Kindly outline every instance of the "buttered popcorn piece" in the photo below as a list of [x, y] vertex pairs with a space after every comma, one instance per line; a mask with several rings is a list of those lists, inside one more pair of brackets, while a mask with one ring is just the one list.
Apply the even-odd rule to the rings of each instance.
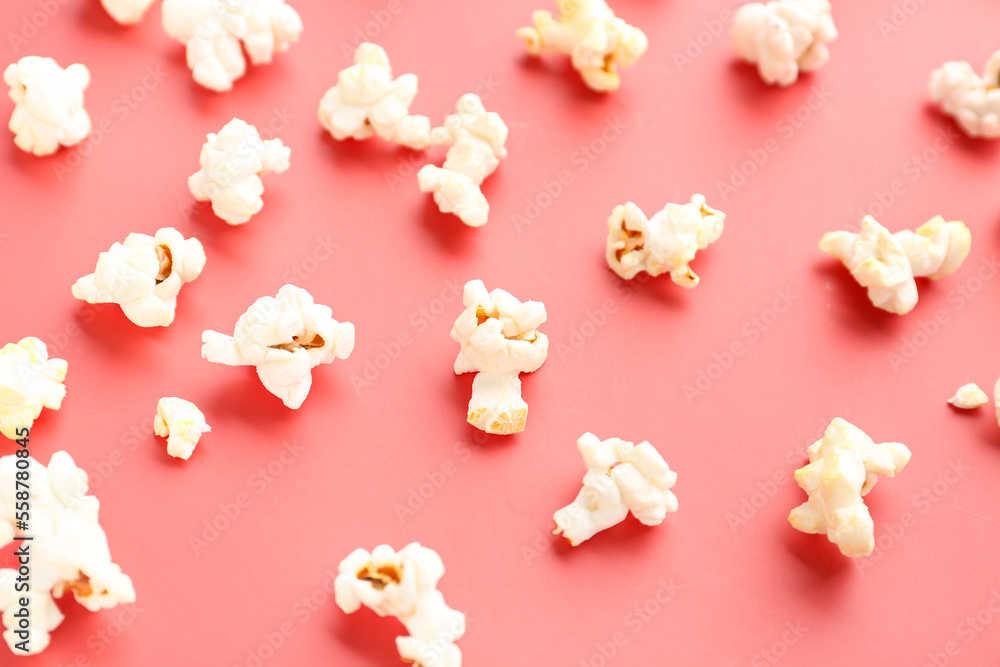
[[284, 172], [289, 168], [290, 148], [283, 145], [280, 139], [262, 140], [256, 127], [235, 117], [217, 133], [209, 133], [199, 156], [200, 170], [188, 178], [189, 190], [198, 201], [211, 201], [214, 213], [231, 225], [244, 224], [263, 207], [263, 184], [259, 174]]
[[524, 27], [517, 30], [517, 36], [524, 40], [529, 54], [537, 56], [546, 51], [560, 52], [570, 56], [573, 67], [578, 70], [587, 86], [595, 91], [604, 92], [617, 90], [620, 86], [619, 67], [627, 68], [637, 62], [648, 48], [648, 40], [642, 31], [617, 17], [604, 0], [557, 0], [559, 14], [557, 18], [544, 9], [533, 13], [534, 27]]
[[25, 428], [30, 429], [44, 407], [55, 410], [59, 409], [66, 392], [64, 381], [68, 365], [65, 360], [55, 358], [49, 359], [45, 343], [38, 338], [25, 337], [16, 344], [8, 343], [0, 351], [0, 433], [11, 439], [23, 437], [25, 433], [17, 434], [18, 429]]
[[157, 412], [154, 422], [154, 431], [157, 436], [167, 438], [167, 451], [170, 456], [187, 460], [193, 452], [199, 441], [202, 434], [211, 431], [211, 427], [206, 423], [204, 415], [194, 404], [189, 401], [175, 397], [164, 397], [159, 400], [157, 406]]
[[100, 254], [95, 272], [79, 279], [72, 287], [73, 297], [92, 303], [117, 303], [130, 321], [142, 327], [168, 326], [174, 321], [177, 296], [183, 284], [194, 281], [201, 273], [207, 260], [201, 242], [194, 238], [186, 239], [174, 228], [167, 227], [157, 231], [154, 236], [132, 233], [121, 243], [114, 243], [109, 250]]
[[[63, 615], [54, 601], [70, 591], [80, 605], [93, 612], [133, 602], [136, 598], [132, 582], [111, 559], [106, 534], [98, 522], [99, 501], [88, 494], [88, 476], [64, 450], [53, 454], [47, 467], [29, 457], [27, 470], [30, 481], [30, 542], [24, 542], [30, 549], [30, 591], [20, 592], [14, 588], [19, 572], [15, 569], [0, 569], [0, 609], [5, 630], [4, 639], [16, 654], [40, 652], [48, 646], [51, 632], [63, 622]], [[15, 478], [25, 459], [11, 455], [0, 458], [0, 549], [26, 532], [16, 528], [17, 503]], [[27, 598], [29, 612], [26, 630], [21, 624], [22, 598]]]
[[652, 526], [661, 524], [667, 513], [677, 512], [678, 506], [677, 499], [670, 489], [675, 485], [677, 477], [654, 447], [645, 441], [638, 445], [616, 438], [602, 441], [589, 431], [579, 438], [577, 444], [588, 470], [583, 480], [583, 487], [574, 502], [555, 513], [556, 535], [561, 534], [574, 546], [623, 521], [630, 511], [643, 524]]
[[968, 136], [993, 139], [1000, 137], [1000, 51], [996, 51], [988, 60], [982, 77], [976, 74], [971, 65], [964, 61], [952, 61], [946, 63], [932, 73], [929, 85], [931, 99], [940, 104], [944, 112], [954, 118]]
[[4, 70], [4, 82], [10, 87], [9, 96], [16, 103], [8, 127], [15, 135], [14, 143], [24, 151], [39, 156], [53, 154], [61, 146], [72, 146], [83, 140], [91, 131], [91, 120], [84, 106], [84, 91], [90, 83], [90, 72], [83, 64], [73, 64], [63, 70], [51, 57], [26, 56]]
[[314, 303], [311, 295], [304, 289], [288, 284], [279, 289], [276, 297], [261, 297], [237, 321], [233, 337], [210, 330], [203, 331], [202, 357], [211, 362], [233, 366], [254, 365], [263, 386], [291, 409], [299, 408], [309, 393], [312, 381], [311, 369], [319, 365], [347, 358], [354, 348], [355, 328], [351, 322], [340, 323], [333, 319], [330, 307]]
[[449, 607], [436, 587], [445, 570], [439, 554], [413, 541], [396, 553], [389, 545], [379, 545], [370, 553], [363, 549], [357, 549], [341, 562], [335, 582], [335, 600], [340, 609], [349, 614], [356, 612], [363, 605], [382, 617], [393, 616], [403, 623], [409, 635], [396, 637], [397, 650], [404, 661], [414, 663], [416, 667], [461, 667], [462, 651], [453, 643], [465, 634], [465, 615]]
[[834, 418], [821, 439], [807, 449], [810, 463], [794, 473], [799, 486], [809, 495], [809, 499], [790, 513], [789, 520], [793, 527], [803, 532], [826, 534], [830, 542], [837, 544], [842, 554], [849, 557], [862, 557], [870, 555], [875, 545], [873, 520], [862, 498], [870, 492], [880, 475], [892, 477], [901, 472], [910, 459], [911, 452], [901, 443], [876, 444], [864, 432], [841, 418]]
[[127, 25], [139, 22], [145, 13], [156, 0], [101, 0], [101, 4], [112, 18], [120, 24]]
[[814, 71], [829, 60], [828, 44], [837, 38], [838, 34], [832, 19], [830, 2], [826, 0], [777, 0], [765, 3], [756, 2], [741, 6], [734, 15], [731, 36], [735, 50], [741, 58], [757, 65], [759, 75], [766, 83], [787, 86], [797, 81], [800, 72]]
[[962, 409], [975, 409], [989, 402], [989, 399], [983, 390], [974, 383], [970, 383], [964, 385], [959, 388], [953, 397], [948, 400], [948, 403]]

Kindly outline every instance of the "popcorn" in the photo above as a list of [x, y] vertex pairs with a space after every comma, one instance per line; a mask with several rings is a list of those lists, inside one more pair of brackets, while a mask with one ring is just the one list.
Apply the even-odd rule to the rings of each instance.
[[958, 408], [965, 409], [975, 409], [989, 402], [989, 400], [985, 392], [974, 383], [970, 383], [964, 385], [959, 388], [953, 397], [948, 400], [949, 403]]
[[891, 234], [870, 216], [864, 216], [860, 233], [841, 231], [826, 233], [819, 243], [820, 250], [843, 262], [861, 286], [868, 287], [868, 297], [877, 308], [901, 315], [910, 312], [917, 303], [918, 295], [914, 277], [925, 277], [936, 280], [957, 270], [969, 253], [971, 246], [971, 233], [962, 221], [946, 221], [940, 216], [936, 216], [913, 232], [909, 230]]
[[201, 169], [188, 178], [189, 189], [197, 201], [211, 201], [214, 214], [233, 226], [245, 223], [262, 208], [263, 183], [258, 175], [271, 172], [281, 173], [289, 168], [290, 148], [284, 146], [278, 138], [265, 141], [261, 139], [255, 126], [233, 117], [217, 134], [209, 133], [201, 151], [199, 161]]
[[280, 0], [164, 0], [162, 8], [162, 21], [164, 29], [170, 37], [185, 44], [187, 63], [196, 82], [203, 86], [219, 92], [230, 90], [234, 81], [242, 77], [247, 69], [243, 49], [253, 64], [270, 63], [274, 53], [286, 50], [299, 36], [303, 28], [301, 19], [294, 9]]
[[849, 557], [862, 557], [870, 555], [874, 548], [874, 524], [862, 497], [869, 493], [877, 481], [877, 475], [892, 477], [901, 472], [910, 459], [911, 452], [901, 443], [876, 444], [864, 432], [841, 418], [834, 418], [821, 440], [807, 448], [810, 463], [795, 472], [795, 478], [799, 486], [809, 494], [809, 500], [790, 512], [789, 520], [793, 527], [805, 533], [826, 533], [829, 541], [838, 545], [842, 554]]
[[[134, 602], [136, 598], [131, 580], [111, 558], [106, 535], [98, 522], [99, 502], [94, 496], [87, 495], [88, 477], [86, 471], [77, 467], [68, 452], [60, 451], [53, 454], [47, 467], [32, 458], [27, 459], [30, 482], [30, 541], [24, 542], [30, 553], [30, 592], [15, 592], [16, 569], [0, 569], [0, 609], [3, 623], [8, 629], [2, 634], [13, 652], [24, 653], [16, 645], [25, 646], [15, 632], [20, 620], [14, 616], [20, 608], [20, 598], [27, 597], [29, 602], [28, 654], [40, 653], [49, 645], [51, 633], [65, 618], [53, 600], [69, 592], [88, 610], [95, 611]], [[0, 548], [7, 545], [24, 532], [15, 528], [16, 504], [15, 479], [19, 457], [11, 455], [0, 458]]]
[[16, 344], [8, 343], [0, 351], [0, 433], [11, 439], [16, 439], [18, 428], [31, 428], [34, 420], [38, 418], [43, 407], [58, 410], [67, 391], [63, 385], [68, 365], [65, 360], [55, 358], [49, 359], [45, 343], [38, 338], [25, 337]]
[[203, 331], [202, 357], [211, 362], [233, 366], [248, 365], [256, 366], [258, 376], [266, 389], [279, 398], [291, 409], [299, 409], [308, 394], [312, 383], [311, 369], [321, 364], [333, 362], [335, 358], [346, 359], [354, 349], [355, 329], [351, 322], [340, 323], [333, 319], [331, 308], [317, 304], [306, 290], [287, 283], [278, 292], [276, 297], [261, 297], [237, 321], [233, 337], [210, 330]]
[[202, 244], [196, 238], [186, 239], [173, 227], [159, 229], [154, 236], [135, 233], [129, 234], [123, 243], [114, 243], [108, 251], [100, 254], [95, 272], [79, 279], [72, 287], [73, 297], [92, 303], [118, 303], [127, 318], [140, 327], [168, 326], [174, 321], [177, 296], [183, 284], [194, 280], [202, 273], [206, 260]]
[[409, 635], [396, 637], [396, 646], [402, 660], [415, 663], [415, 667], [461, 667], [462, 651], [453, 643], [465, 634], [465, 615], [447, 606], [436, 586], [445, 570], [439, 554], [413, 541], [396, 553], [389, 545], [379, 545], [371, 553], [358, 548], [339, 564], [339, 573], [334, 582], [336, 604], [347, 614], [355, 613], [363, 604], [381, 617], [393, 616], [403, 623]]
[[641, 271], [646, 271], [653, 277], [669, 271], [674, 282], [684, 288], [695, 288], [700, 278], [688, 267], [697, 251], [705, 249], [722, 236], [725, 214], [708, 206], [704, 196], [696, 193], [689, 204], [681, 205], [670, 203], [650, 219], [632, 202], [616, 206], [608, 220], [609, 233], [606, 248], [606, 259], [609, 267], [623, 279], [631, 279]]
[[4, 70], [4, 82], [10, 86], [9, 96], [16, 103], [8, 127], [15, 135], [14, 142], [20, 150], [39, 156], [54, 154], [60, 146], [72, 146], [83, 140], [91, 131], [91, 120], [85, 108], [83, 92], [90, 83], [90, 72], [83, 64], [73, 64], [63, 70], [51, 57], [26, 56]]
[[124, 25], [134, 24], [140, 21], [147, 9], [152, 5], [155, 0], [101, 0], [101, 4], [112, 18], [117, 22]]
[[340, 71], [337, 85], [329, 89], [321, 99], [318, 114], [321, 124], [337, 140], [353, 139], [364, 140], [376, 134], [383, 139], [417, 150], [425, 149], [431, 142], [430, 120], [425, 116], [409, 115], [409, 109], [417, 92], [418, 78], [413, 74], [404, 74], [393, 80], [388, 56], [380, 46], [366, 42], [356, 48], [353, 65]]
[[615, 91], [620, 87], [619, 67], [629, 67], [639, 60], [648, 48], [648, 40], [642, 31], [617, 17], [604, 0], [556, 0], [560, 15], [556, 20], [548, 11], [538, 10], [533, 13], [534, 27], [524, 27], [517, 30], [516, 35], [524, 40], [529, 54], [536, 56], [545, 51], [554, 51], [570, 55], [573, 67], [579, 71], [588, 87], [599, 92]]
[[831, 3], [827, 0], [777, 0], [765, 3], [755, 2], [740, 7], [734, 15], [731, 36], [735, 50], [742, 59], [757, 64], [758, 73], [766, 83], [787, 86], [795, 82], [800, 72], [814, 71], [830, 59], [827, 44], [835, 40], [838, 34], [831, 15]]
[[170, 456], [188, 460], [193, 452], [202, 434], [211, 431], [211, 427], [206, 423], [204, 415], [193, 403], [176, 397], [166, 397], [159, 400], [157, 406], [157, 412], [154, 422], [154, 431], [157, 436], [167, 438], [167, 451]]
[[547, 318], [544, 303], [532, 301], [522, 303], [504, 290], [496, 289], [488, 294], [482, 280], [472, 280], [465, 285], [463, 297], [464, 310], [456, 321], [449, 336], [462, 345], [454, 365], [454, 373], [478, 372], [473, 382], [473, 393], [469, 405], [467, 421], [480, 429], [493, 434], [508, 434], [524, 431], [528, 407], [521, 397], [519, 373], [536, 371], [547, 358], [548, 338], [536, 330]]
[[943, 111], [955, 119], [968, 136], [994, 139], [1000, 137], [1000, 51], [996, 51], [987, 61], [983, 78], [979, 77], [968, 62], [962, 61], [947, 62], [931, 74], [929, 89], [932, 100], [941, 104]]

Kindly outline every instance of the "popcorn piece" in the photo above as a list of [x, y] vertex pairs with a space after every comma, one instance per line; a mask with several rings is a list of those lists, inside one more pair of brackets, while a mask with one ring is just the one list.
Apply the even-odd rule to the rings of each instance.
[[396, 637], [397, 650], [404, 661], [414, 663], [416, 667], [461, 667], [462, 651], [453, 643], [465, 634], [465, 615], [448, 607], [436, 586], [445, 570], [439, 555], [433, 550], [414, 542], [395, 553], [389, 545], [379, 545], [371, 553], [358, 548], [339, 564], [339, 573], [334, 582], [336, 604], [347, 614], [355, 613], [363, 604], [381, 617], [393, 616], [403, 623], [409, 635]]
[[588, 470], [583, 480], [583, 487], [574, 502], [556, 512], [554, 518], [557, 527], [553, 534], [562, 534], [574, 547], [598, 533], [623, 521], [630, 511], [642, 523], [650, 526], [659, 525], [668, 513], [676, 512], [678, 508], [676, 496], [669, 490], [675, 485], [677, 477], [653, 446], [644, 441], [638, 445], [616, 438], [602, 441], [589, 431], [580, 437], [577, 444]]
[[999, 424], [1000, 422], [1000, 378], [995, 385], [994, 390], [994, 400], [996, 415]]
[[10, 87], [9, 96], [16, 103], [8, 127], [15, 135], [14, 141], [18, 148], [38, 156], [51, 155], [61, 146], [72, 146], [83, 140], [91, 131], [91, 120], [85, 109], [83, 91], [89, 86], [90, 72], [83, 64], [73, 64], [63, 70], [51, 57], [26, 56], [4, 70], [4, 82]]
[[196, 238], [186, 239], [173, 227], [159, 229], [154, 236], [132, 233], [121, 243], [114, 243], [108, 251], [100, 254], [95, 272], [79, 279], [72, 287], [73, 297], [92, 303], [118, 303], [127, 318], [140, 327], [168, 326], [174, 321], [177, 296], [183, 284], [195, 280], [204, 268], [206, 257], [201, 243]]
[[642, 31], [617, 17], [604, 0], [557, 0], [560, 17], [554, 18], [548, 11], [540, 10], [533, 13], [534, 27], [524, 27], [517, 30], [516, 35], [524, 40], [529, 54], [536, 56], [545, 51], [555, 51], [571, 56], [572, 66], [580, 72], [586, 85], [593, 90], [600, 92], [614, 91], [620, 87], [619, 67], [629, 67], [639, 60], [648, 48], [648, 40]]
[[478, 372], [473, 382], [473, 394], [470, 401], [467, 420], [479, 429], [496, 434], [509, 434], [523, 431], [528, 407], [521, 397], [519, 373], [536, 371], [547, 358], [548, 338], [536, 330], [547, 318], [544, 303], [532, 301], [522, 303], [501, 288], [487, 293], [483, 281], [473, 279], [465, 285], [463, 299], [465, 308], [456, 321], [449, 336], [461, 345], [454, 367], [455, 373]]
[[206, 423], [204, 415], [193, 403], [176, 397], [166, 397], [159, 400], [157, 406], [157, 412], [154, 422], [154, 431], [157, 436], [167, 438], [167, 451], [170, 456], [188, 460], [193, 452], [202, 434], [211, 431], [211, 427]]
[[237, 321], [233, 337], [210, 330], [203, 331], [202, 357], [211, 362], [233, 366], [248, 365], [256, 366], [258, 376], [267, 390], [280, 398], [287, 407], [298, 410], [308, 394], [312, 383], [311, 369], [321, 364], [333, 362], [335, 358], [346, 359], [354, 349], [355, 329], [351, 322], [340, 323], [333, 319], [331, 308], [314, 303], [311, 295], [304, 289], [286, 283], [278, 292], [276, 297], [261, 297]]
[[57, 358], [49, 359], [45, 343], [35, 337], [25, 337], [16, 344], [8, 343], [0, 351], [0, 433], [11, 439], [16, 439], [18, 428], [31, 428], [34, 420], [40, 415], [42, 408], [59, 409], [66, 392], [63, 384], [68, 366], [67, 361]]
[[756, 2], [741, 6], [734, 15], [731, 36], [736, 53], [746, 61], [757, 64], [758, 73], [766, 83], [787, 86], [795, 82], [800, 72], [815, 71], [829, 60], [827, 44], [837, 38], [838, 34], [831, 15], [831, 3], [827, 0], [777, 0], [765, 3]]
[[968, 136], [994, 139], [1000, 137], [1000, 51], [996, 51], [987, 61], [983, 78], [978, 77], [968, 62], [962, 61], [947, 62], [931, 74], [929, 89], [932, 100], [941, 104], [943, 111], [955, 119]]
[[417, 150], [425, 149], [431, 142], [430, 120], [426, 116], [409, 115], [409, 109], [417, 92], [418, 78], [413, 74], [404, 74], [393, 80], [388, 56], [380, 46], [366, 41], [355, 50], [353, 65], [339, 72], [337, 85], [329, 89], [321, 99], [318, 114], [321, 124], [337, 140], [353, 139], [363, 140], [377, 134], [381, 138]]
[[860, 234], [842, 231], [826, 233], [819, 243], [820, 250], [843, 262], [861, 286], [868, 288], [868, 297], [877, 308], [901, 315], [910, 312], [917, 303], [918, 295], [914, 277], [925, 277], [935, 280], [950, 274], [957, 270], [969, 253], [971, 246], [971, 233], [962, 221], [946, 221], [940, 216], [936, 216], [914, 231], [906, 230], [892, 235], [871, 216], [864, 217]]
[[455, 213], [465, 224], [475, 227], [482, 226], [488, 221], [489, 205], [479, 187], [486, 177], [493, 173], [507, 153], [504, 146], [509, 130], [497, 113], [486, 111], [479, 96], [470, 93], [462, 96], [457, 103], [457, 113], [447, 116], [444, 126], [433, 130], [430, 137], [436, 145], [450, 145], [442, 167], [427, 164], [418, 173], [419, 186], [422, 192], [433, 192], [435, 201], [443, 213]]
[[965, 409], [975, 409], [989, 402], [989, 399], [983, 390], [974, 383], [970, 383], [964, 385], [959, 388], [953, 397], [948, 400], [949, 403], [958, 408]]
[[101, 0], [101, 4], [112, 18], [117, 22], [124, 25], [134, 24], [140, 21], [144, 14], [155, 0]]
[[188, 178], [189, 190], [198, 201], [211, 201], [214, 214], [233, 226], [245, 223], [262, 208], [263, 185], [259, 175], [270, 172], [281, 173], [289, 168], [290, 148], [283, 145], [279, 138], [262, 141], [255, 126], [233, 117], [217, 134], [209, 133], [201, 151], [199, 161], [201, 169]]
[[669, 271], [674, 282], [686, 288], [695, 288], [700, 279], [688, 266], [698, 252], [719, 239], [723, 231], [725, 214], [708, 206], [704, 196], [696, 193], [689, 204], [681, 205], [670, 203], [649, 220], [632, 201], [615, 207], [608, 221], [609, 232], [606, 249], [606, 257], [609, 267], [622, 278], [631, 279], [641, 271], [646, 271], [653, 277]]
[[901, 472], [910, 459], [911, 452], [901, 443], [876, 444], [864, 432], [841, 418], [834, 418], [821, 440], [808, 447], [809, 464], [795, 472], [795, 478], [799, 486], [809, 494], [809, 500], [790, 512], [789, 520], [793, 527], [805, 533], [826, 533], [830, 542], [838, 545], [842, 554], [849, 557], [867, 557], [874, 549], [874, 524], [862, 497], [869, 493], [877, 481], [877, 475], [892, 477]]
[[[88, 494], [88, 474], [76, 466], [71, 456], [63, 450], [53, 454], [47, 467], [32, 458], [28, 458], [31, 515], [29, 544], [31, 563], [31, 586], [29, 592], [15, 592], [16, 569], [0, 569], [0, 610], [7, 630], [2, 634], [13, 652], [21, 654], [22, 639], [15, 632], [21, 620], [13, 615], [20, 610], [20, 598], [27, 597], [29, 601], [28, 654], [40, 653], [50, 643], [50, 633], [63, 621], [63, 615], [53, 600], [71, 591], [77, 602], [92, 612], [136, 601], [132, 581], [111, 558], [106, 536], [98, 521], [99, 501]], [[22, 533], [16, 526], [15, 475], [20, 470], [17, 456], [11, 455], [0, 458], [0, 547], [9, 544]]]

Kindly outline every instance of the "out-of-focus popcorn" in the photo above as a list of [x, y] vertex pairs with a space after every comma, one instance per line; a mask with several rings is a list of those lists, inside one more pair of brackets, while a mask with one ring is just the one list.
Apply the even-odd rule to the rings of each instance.
[[588, 470], [583, 479], [583, 487], [574, 502], [555, 512], [556, 534], [561, 534], [574, 546], [623, 521], [630, 512], [645, 525], [659, 525], [668, 513], [676, 512], [678, 508], [677, 497], [669, 490], [675, 485], [677, 477], [654, 447], [645, 441], [638, 445], [616, 438], [603, 441], [589, 431], [579, 438], [577, 444]]
[[816, 70], [829, 60], [828, 44], [837, 38], [838, 34], [831, 15], [831, 3], [827, 0], [776, 0], [767, 3], [753, 2], [740, 7], [734, 15], [731, 36], [735, 50], [740, 57], [756, 65], [760, 76], [766, 83], [786, 86], [796, 82], [800, 72]]
[[237, 321], [233, 337], [210, 330], [203, 331], [202, 357], [211, 362], [234, 366], [253, 365], [266, 389], [279, 398], [291, 409], [299, 409], [309, 392], [312, 382], [311, 369], [319, 365], [348, 357], [354, 348], [355, 328], [351, 322], [340, 323], [333, 319], [330, 307], [314, 303], [313, 297], [305, 290], [287, 283], [279, 289], [276, 297], [260, 297]]
[[186, 400], [175, 397], [164, 397], [159, 400], [157, 406], [157, 412], [154, 422], [154, 431], [157, 436], [167, 438], [167, 451], [170, 456], [188, 460], [199, 441], [202, 434], [211, 431], [211, 427], [206, 423], [204, 415], [194, 404]]
[[[33, 538], [28, 542], [30, 555], [30, 591], [15, 591], [17, 569], [0, 569], [0, 609], [6, 630], [3, 635], [12, 651], [22, 654], [15, 646], [27, 638], [28, 654], [38, 653], [48, 647], [51, 632], [63, 621], [63, 615], [53, 600], [69, 592], [88, 610], [96, 611], [136, 601], [131, 579], [112, 561], [105, 532], [98, 523], [99, 501], [88, 494], [88, 474], [76, 466], [71, 456], [64, 450], [53, 454], [47, 467], [30, 457], [26, 459], [29, 467], [31, 515], [28, 532], [16, 528], [16, 488], [17, 461], [25, 460], [12, 455], [0, 457], [0, 548], [8, 545], [16, 538], [26, 533]], [[22, 597], [28, 597], [30, 637], [18, 636], [19, 618], [15, 617]]]
[[496, 434], [508, 434], [524, 431], [528, 407], [522, 398], [519, 373], [536, 371], [547, 358], [548, 338], [536, 330], [547, 318], [544, 303], [532, 301], [521, 302], [504, 290], [496, 289], [488, 294], [482, 280], [472, 280], [465, 285], [463, 297], [464, 310], [457, 319], [449, 336], [462, 345], [454, 365], [455, 374], [476, 372], [467, 420], [479, 429]]
[[404, 661], [414, 663], [416, 667], [460, 667], [462, 660], [461, 650], [453, 643], [465, 634], [465, 615], [449, 607], [436, 587], [445, 570], [441, 559], [435, 551], [413, 541], [396, 553], [389, 545], [379, 545], [370, 553], [363, 549], [357, 549], [341, 562], [334, 584], [336, 604], [346, 613], [354, 613], [363, 605], [371, 609], [381, 617], [393, 616], [403, 623], [409, 635], [396, 637], [397, 650]]
[[965, 409], [975, 409], [989, 402], [989, 399], [983, 390], [974, 383], [970, 383], [964, 385], [959, 388], [953, 397], [948, 400], [948, 403], [958, 408]]
[[51, 155], [61, 146], [72, 146], [83, 140], [91, 131], [91, 120], [85, 108], [83, 92], [90, 84], [90, 72], [84, 65], [77, 63], [63, 69], [50, 57], [26, 56], [4, 69], [4, 82], [10, 87], [9, 96], [16, 103], [8, 127], [15, 135], [14, 143], [24, 151], [38, 156]]
[[205, 87], [221, 92], [231, 89], [233, 82], [245, 74], [246, 62], [243, 54], [244, 48], [253, 64], [270, 63], [274, 53], [286, 50], [299, 36], [303, 28], [301, 19], [294, 9], [282, 0], [164, 0], [162, 7], [162, 21], [164, 29], [170, 37], [185, 44], [187, 63], [196, 82]]
[[101, 4], [111, 17], [120, 24], [127, 25], [133, 24], [139, 22], [145, 13], [156, 0], [101, 0]]
[[174, 321], [177, 296], [183, 284], [195, 280], [204, 268], [206, 257], [201, 242], [194, 238], [186, 239], [173, 227], [159, 229], [154, 236], [135, 233], [129, 234], [123, 243], [114, 243], [109, 250], [100, 254], [95, 272], [77, 280], [72, 287], [73, 297], [92, 303], [117, 303], [130, 321], [142, 327], [168, 326]]
[[337, 140], [353, 139], [364, 140], [374, 135], [415, 150], [422, 150], [431, 143], [430, 120], [425, 116], [409, 114], [409, 108], [417, 93], [418, 80], [415, 74], [406, 73], [394, 79], [386, 51], [376, 44], [364, 42], [355, 50], [353, 65], [339, 72], [337, 84], [326, 92], [321, 100], [318, 115], [321, 124]]
[[256, 127], [234, 117], [217, 134], [209, 133], [200, 153], [199, 161], [201, 169], [188, 178], [189, 190], [198, 201], [211, 201], [214, 213], [231, 225], [243, 224], [261, 210], [263, 187], [260, 174], [283, 172], [289, 168], [290, 148], [283, 145], [280, 139], [262, 140]]
[[999, 424], [1000, 422], [1000, 380], [999, 378], [994, 387], [994, 398], [995, 412]]
[[65, 360], [55, 358], [49, 359], [45, 343], [38, 338], [25, 337], [16, 344], [8, 343], [0, 351], [0, 433], [11, 439], [16, 439], [18, 428], [30, 428], [44, 407], [51, 409], [59, 409], [66, 392], [64, 381], [68, 365]]
[[529, 54], [536, 56], [546, 51], [553, 51], [569, 55], [574, 68], [579, 71], [586, 85], [593, 90], [601, 92], [615, 91], [621, 86], [619, 67], [627, 68], [637, 62], [648, 48], [648, 40], [642, 31], [617, 17], [604, 0], [556, 0], [560, 16], [555, 18], [549, 11], [538, 10], [533, 13], [534, 27], [524, 27], [517, 30], [516, 35], [524, 40]]
[[947, 62], [931, 74], [929, 89], [932, 100], [941, 104], [943, 111], [954, 118], [967, 135], [992, 139], [1000, 137], [1000, 51], [996, 51], [988, 60], [981, 78], [967, 61], [953, 61]]
[[901, 443], [876, 444], [864, 432], [841, 418], [834, 418], [821, 439], [807, 449], [810, 463], [794, 473], [799, 486], [809, 494], [809, 500], [790, 512], [789, 520], [793, 527], [807, 533], [826, 533], [830, 542], [837, 544], [843, 554], [849, 557], [867, 557], [874, 549], [874, 524], [867, 507], [862, 499], [874, 487], [879, 475], [892, 477], [901, 472], [910, 459], [911, 452]]

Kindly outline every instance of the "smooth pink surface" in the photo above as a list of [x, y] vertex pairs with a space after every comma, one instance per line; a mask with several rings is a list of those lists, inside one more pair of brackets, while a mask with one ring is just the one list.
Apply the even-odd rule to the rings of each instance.
[[[618, 14], [647, 32], [651, 47], [613, 96], [590, 93], [561, 56], [528, 59], [514, 34], [545, 1], [294, 2], [306, 26], [301, 41], [220, 95], [193, 84], [181, 48], [162, 33], [158, 5], [133, 29], [114, 25], [96, 0], [67, 3], [16, 0], [0, 4], [4, 63], [31, 53], [88, 65], [93, 77], [85, 102], [97, 128], [90, 144], [36, 159], [1, 141], [0, 343], [38, 335], [69, 365], [63, 408], [44, 412], [32, 432], [32, 452], [41, 460], [64, 448], [89, 472], [115, 561], [134, 579], [137, 605], [93, 614], [64, 599], [67, 618], [36, 665], [396, 665], [393, 639], [403, 628], [366, 610], [346, 617], [328, 594], [337, 565], [353, 548], [418, 541], [439, 551], [448, 570], [439, 585], [450, 605], [468, 614], [468, 633], [459, 643], [468, 666], [549, 665], [992, 665], [1000, 651], [1000, 575], [997, 571], [1000, 432], [991, 406], [966, 414], [944, 403], [960, 384], [975, 381], [989, 392], [999, 372], [997, 143], [966, 139], [925, 101], [929, 73], [945, 60], [968, 59], [978, 69], [995, 47], [1000, 6], [987, 1], [838, 3], [831, 63], [787, 89], [769, 88], [733, 56], [721, 22], [737, 4], [729, 1], [618, 0]], [[381, 141], [334, 143], [315, 120], [318, 102], [364, 31], [388, 51], [396, 73], [418, 73], [421, 88], [412, 110], [440, 123], [461, 94], [476, 90], [510, 127], [509, 156], [484, 187], [493, 209], [489, 225], [468, 229], [416, 189], [415, 169], [444, 152], [412, 153]], [[485, 437], [464, 422], [472, 377], [451, 374], [458, 345], [448, 338], [464, 282], [472, 278], [546, 304], [551, 357], [523, 385], [530, 412], [524, 434]], [[352, 357], [315, 370], [313, 391], [299, 411], [288, 410], [261, 386], [252, 369], [213, 365], [199, 358], [202, 329], [229, 332], [252, 300], [294, 281], [358, 329]], [[868, 495], [880, 547], [868, 560], [847, 560], [825, 538], [793, 531], [785, 517], [805, 497], [790, 476], [834, 416], [845, 417], [879, 441], [903, 441], [914, 453], [909, 468]], [[920, 280], [920, 303], [904, 318], [876, 311], [845, 270], [816, 249], [822, 232], [856, 225], [865, 210], [892, 230], [915, 227], [936, 214], [968, 222], [973, 251], [959, 272], [935, 284]], [[551, 535], [553, 511], [574, 499], [585, 471], [574, 443], [588, 429], [604, 438], [649, 439], [678, 473], [679, 512], [654, 529], [630, 519], [573, 550]], [[176, 322], [167, 329], [139, 330], [113, 305], [92, 306], [72, 299], [69, 288], [115, 240], [168, 225], [201, 239], [209, 257], [204, 274], [180, 293]], [[684, 202], [696, 191], [728, 214], [725, 235], [692, 264], [703, 282], [686, 292], [667, 278], [625, 284], [604, 265], [605, 221], [613, 206], [631, 199], [651, 215], [669, 201]], [[186, 186], [204, 139], [234, 116], [272, 130], [292, 149], [290, 171], [265, 177], [264, 209], [247, 224], [234, 229], [194, 203]], [[173, 394], [196, 402], [213, 428], [188, 462], [173, 460], [151, 430], [157, 399]], [[9, 36], [25, 30], [25, 20], [43, 24], [15, 51]], [[751, 175], [732, 192], [719, 190], [741, 168]], [[210, 522], [230, 525], [211, 540]]]

